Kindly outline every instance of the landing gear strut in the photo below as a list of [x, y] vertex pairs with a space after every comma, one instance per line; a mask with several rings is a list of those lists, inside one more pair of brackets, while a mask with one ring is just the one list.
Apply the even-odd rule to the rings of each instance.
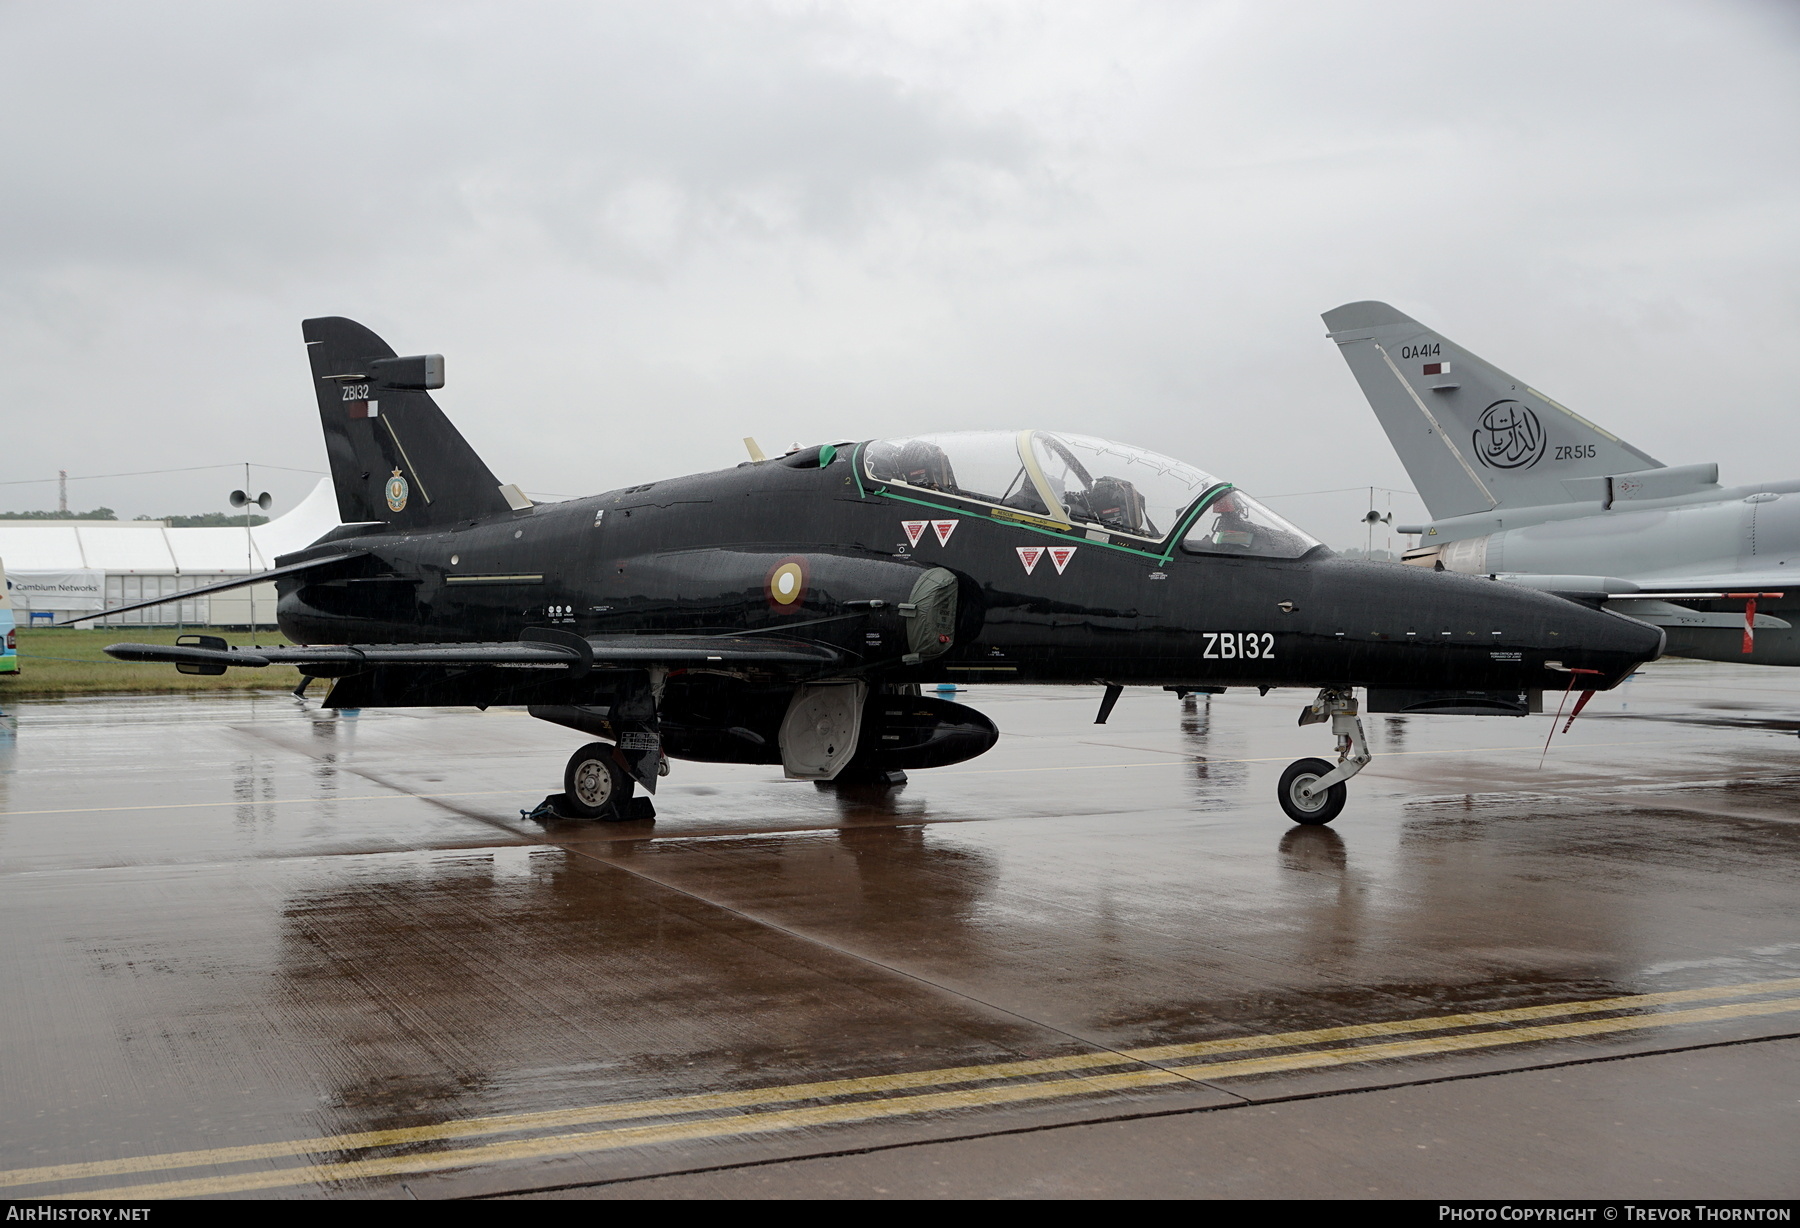
[[1278, 788], [1278, 799], [1285, 813], [1298, 824], [1321, 825], [1330, 823], [1342, 811], [1348, 793], [1344, 782], [1359, 772], [1371, 759], [1358, 714], [1358, 705], [1352, 689], [1323, 688], [1314, 702], [1302, 712], [1298, 722], [1301, 726], [1330, 720], [1337, 742], [1338, 762], [1335, 766], [1322, 759], [1310, 758], [1295, 761], [1282, 774]]

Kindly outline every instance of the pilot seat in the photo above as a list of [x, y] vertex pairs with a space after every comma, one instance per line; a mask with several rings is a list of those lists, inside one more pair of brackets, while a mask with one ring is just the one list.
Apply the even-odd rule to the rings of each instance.
[[954, 473], [947, 453], [940, 447], [926, 440], [908, 440], [902, 447], [894, 463], [898, 479], [912, 486], [947, 493], [955, 493], [957, 489]]
[[1124, 532], [1141, 535], [1156, 535], [1147, 523], [1145, 500], [1134, 484], [1126, 480], [1109, 476], [1102, 476], [1094, 479], [1088, 491], [1087, 498], [1091, 519], [1103, 526]]

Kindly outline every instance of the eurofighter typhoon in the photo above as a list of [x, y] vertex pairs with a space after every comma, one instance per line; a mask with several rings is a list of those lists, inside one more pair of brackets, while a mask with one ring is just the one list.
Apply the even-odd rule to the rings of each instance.
[[1559, 593], [1664, 628], [1671, 655], [1771, 665], [1800, 665], [1800, 639], [1789, 620], [1800, 613], [1800, 479], [1724, 488], [1715, 463], [1669, 466], [1385, 303], [1366, 301], [1339, 306], [1322, 317], [1429, 511], [1428, 523], [1397, 527], [1422, 539], [1404, 561]]

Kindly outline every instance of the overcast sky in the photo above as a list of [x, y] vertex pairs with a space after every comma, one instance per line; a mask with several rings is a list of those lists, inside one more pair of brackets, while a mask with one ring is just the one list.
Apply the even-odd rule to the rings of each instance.
[[[775, 446], [941, 429], [1038, 425], [1095, 433], [1161, 449], [1264, 494], [1408, 482], [1317, 316], [1349, 299], [1386, 299], [1670, 464], [1718, 460], [1725, 482], [1800, 476], [1800, 6], [1792, 3], [920, 3], [306, 3], [0, 3], [0, 481], [242, 461], [325, 469], [298, 321], [331, 313], [362, 320], [402, 352], [447, 355], [442, 404], [503, 481], [566, 496], [736, 463], [744, 434]], [[240, 477], [222, 471], [71, 483], [71, 505], [155, 514], [217, 509]], [[1360, 541], [1361, 495], [1278, 501], [1275, 506], [1336, 545]], [[316, 479], [267, 468], [253, 479], [290, 507]], [[0, 487], [3, 508], [54, 507], [54, 484]]]

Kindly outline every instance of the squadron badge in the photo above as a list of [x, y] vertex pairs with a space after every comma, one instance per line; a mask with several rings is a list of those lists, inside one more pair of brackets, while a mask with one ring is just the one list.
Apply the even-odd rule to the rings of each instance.
[[392, 512], [400, 512], [405, 509], [409, 495], [409, 487], [399, 468], [395, 468], [385, 487], [386, 504]]
[[1533, 411], [1518, 401], [1508, 399], [1495, 402], [1485, 410], [1473, 435], [1473, 444], [1479, 460], [1488, 467], [1506, 470], [1531, 467], [1544, 455], [1547, 440], [1544, 428]]

